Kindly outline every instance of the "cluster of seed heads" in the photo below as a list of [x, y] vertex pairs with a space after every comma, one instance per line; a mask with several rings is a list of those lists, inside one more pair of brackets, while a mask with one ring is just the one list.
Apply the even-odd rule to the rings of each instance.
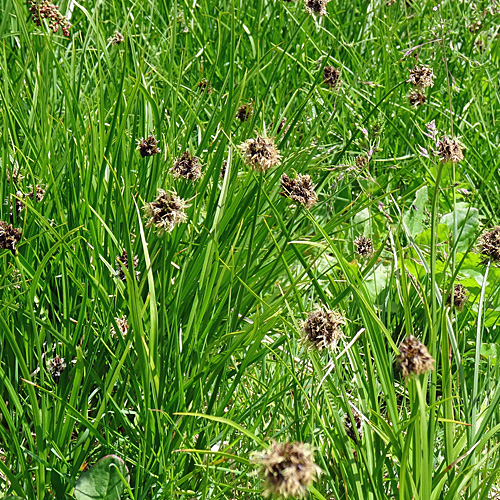
[[13, 182], [14, 183], [21, 182], [24, 178], [24, 176], [20, 174], [19, 169], [17, 166], [13, 166], [12, 171], [7, 170], [6, 175], [6, 179], [7, 183]]
[[412, 335], [409, 335], [401, 344], [399, 348], [400, 353], [396, 359], [397, 364], [404, 378], [408, 378], [414, 375], [417, 376], [433, 370], [435, 361], [428, 351], [425, 345]]
[[427, 66], [423, 65], [424, 66], [416, 66], [412, 69], [409, 69], [410, 76], [407, 81], [409, 83], [415, 87], [420, 89], [428, 87], [433, 87], [434, 83], [435, 76], [433, 72], [433, 69]]
[[346, 323], [345, 319], [338, 311], [319, 308], [310, 312], [306, 320], [302, 323], [303, 339], [310, 347], [321, 351], [324, 349], [334, 349], [343, 336], [343, 327]]
[[155, 226], [159, 235], [165, 232], [171, 232], [176, 225], [187, 222], [187, 216], [184, 209], [188, 206], [184, 200], [178, 197], [175, 193], [167, 192], [162, 189], [158, 189], [158, 197], [153, 201], [146, 204], [143, 208], [147, 217], [147, 227]]
[[182, 177], [189, 180], [195, 181], [201, 177], [201, 166], [200, 159], [192, 154], [188, 151], [184, 151], [179, 158], [176, 158], [173, 166], [170, 170], [175, 179], [176, 178]]
[[435, 77], [432, 68], [424, 65], [422, 66], [416, 66], [412, 69], [409, 69], [410, 75], [407, 82], [413, 85], [414, 89], [409, 96], [409, 101], [412, 106], [417, 107], [424, 104], [426, 101], [426, 97], [423, 91], [424, 88], [433, 86]]
[[363, 433], [363, 421], [360, 415], [356, 411], [353, 414], [354, 423], [351, 419], [348, 414], [345, 417], [344, 422], [344, 426], [347, 436], [353, 440], [354, 442], [358, 442], [362, 437]]
[[240, 106], [237, 111], [236, 118], [240, 120], [240, 122], [244, 122], [249, 120], [252, 116], [253, 112], [253, 103], [247, 103]]
[[201, 93], [207, 92], [205, 93], [209, 94], [212, 94], [213, 91], [211, 83], [205, 78], [204, 78], [197, 85]]
[[[122, 281], [126, 282], [126, 276], [123, 267], [128, 270], [129, 270], [128, 262], [128, 258], [127, 251], [123, 250], [122, 254], [116, 257], [116, 270], [115, 272], [117, 277]], [[136, 254], [132, 260], [134, 268], [135, 276], [136, 280], [139, 280], [140, 273], [137, 269], [139, 262], [138, 256]]]
[[157, 147], [158, 141], [153, 134], [146, 138], [142, 138], [138, 145], [137, 149], [139, 150], [142, 157], [146, 157], [153, 156], [161, 152], [161, 150]]
[[337, 89], [340, 85], [340, 79], [341, 73], [340, 69], [332, 66], [325, 66], [323, 70], [323, 80], [324, 84], [328, 86], [332, 89]]
[[422, 105], [426, 103], [427, 97], [422, 92], [418, 90], [415, 90], [410, 93], [409, 97], [409, 101], [412, 106], [417, 107]]
[[316, 14], [320, 16], [327, 14], [327, 4], [328, 4], [330, 0], [305, 0], [305, 6], [307, 11], [312, 14]]
[[464, 157], [461, 145], [456, 138], [450, 138], [445, 135], [437, 144], [437, 149], [438, 155], [443, 163], [458, 163], [464, 159]]
[[[129, 329], [129, 325], [128, 323], [127, 316], [123, 315], [122, 317], [115, 317], [115, 321], [117, 325], [119, 334], [123, 337], [126, 337]], [[117, 333], [115, 329], [114, 325], [112, 325], [110, 331], [111, 336], [113, 337], [117, 337]]]
[[113, 45], [118, 45], [124, 42], [124, 36], [117, 30], [115, 30], [113, 36], [112, 36], [107, 40]]
[[40, 185], [36, 185], [36, 187], [31, 189], [29, 192], [25, 193], [18, 191], [16, 192], [13, 202], [11, 200], [11, 216], [13, 209], [13, 205], [15, 205], [17, 215], [20, 214], [25, 207], [25, 199], [29, 198], [36, 202], [41, 202], [45, 196], [46, 190]]
[[64, 36], [69, 36], [69, 29], [72, 27], [67, 18], [60, 13], [58, 6], [49, 0], [28, 0], [28, 5], [33, 21], [37, 26], [41, 26], [43, 18], [47, 20], [50, 28], [54, 33], [58, 31], [60, 26]]
[[318, 198], [315, 192], [310, 176], [306, 175], [298, 174], [294, 180], [290, 178], [283, 172], [281, 180], [281, 186], [282, 190], [280, 194], [308, 208], [310, 208], [316, 204], [318, 200]]
[[486, 261], [490, 260], [497, 263], [500, 262], [500, 226], [496, 226], [489, 231], [485, 232], [479, 239], [478, 244], [480, 254], [484, 257]]
[[47, 363], [47, 368], [53, 379], [56, 384], [59, 382], [60, 377], [62, 373], [66, 367], [66, 364], [64, 358], [60, 358], [57, 354], [55, 357], [48, 360]]
[[446, 304], [453, 305], [457, 310], [461, 311], [466, 303], [468, 299], [467, 294], [467, 290], [462, 284], [458, 284], [454, 286], [452, 295], [448, 295]]
[[11, 251], [14, 256], [17, 252], [17, 244], [21, 238], [22, 233], [20, 229], [14, 227], [10, 224], [4, 221], [0, 221], [0, 249], [6, 249]]
[[240, 145], [239, 147], [243, 154], [246, 163], [254, 169], [260, 171], [265, 172], [271, 168], [280, 164], [281, 158], [280, 152], [276, 147], [272, 138], [258, 136], [254, 139], [249, 139]]
[[[290, 127], [291, 126], [287, 126], [287, 118], [285, 117], [283, 117], [279, 124], [277, 129], [277, 133], [280, 134], [283, 129], [285, 135], [288, 131]], [[269, 128], [271, 128], [272, 129], [274, 125], [274, 122], [271, 122], [269, 126]]]
[[298, 442], [290, 442], [281, 443], [273, 442], [269, 448], [253, 458], [254, 462], [260, 465], [260, 475], [264, 483], [264, 497], [277, 496], [285, 498], [294, 497], [302, 497], [306, 495], [310, 484], [315, 480], [322, 470], [314, 463], [314, 458], [313, 451], [310, 445]]
[[372, 256], [374, 252], [374, 249], [372, 240], [364, 235], [362, 235], [355, 238], [354, 243], [356, 253], [361, 257], [366, 259]]

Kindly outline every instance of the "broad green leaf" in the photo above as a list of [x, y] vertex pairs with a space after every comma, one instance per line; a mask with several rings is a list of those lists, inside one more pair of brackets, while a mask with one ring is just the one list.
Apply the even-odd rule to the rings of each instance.
[[415, 199], [412, 205], [408, 207], [403, 216], [403, 220], [409, 231], [412, 236], [415, 236], [421, 232], [423, 228], [423, 220], [425, 216], [425, 206], [428, 200], [428, 195], [427, 186], [422, 186], [416, 193]]
[[467, 251], [476, 234], [478, 226], [479, 210], [476, 208], [469, 207], [465, 204], [461, 203], [457, 203], [456, 209], [454, 211], [442, 216], [441, 221], [442, 224], [446, 224], [449, 228], [451, 233], [453, 234], [454, 226], [456, 220], [456, 236], [458, 239], [456, 250], [459, 252]]
[[117, 500], [121, 497], [124, 487], [121, 477], [128, 477], [128, 472], [123, 460], [115, 455], [109, 455], [100, 460], [80, 477], [77, 481], [74, 494], [77, 500]]
[[[415, 238], [415, 242], [421, 245], [430, 246], [431, 240], [431, 229], [427, 229], [421, 233]], [[449, 240], [450, 235], [449, 234], [449, 229], [447, 225], [443, 224], [438, 224], [438, 244]]]

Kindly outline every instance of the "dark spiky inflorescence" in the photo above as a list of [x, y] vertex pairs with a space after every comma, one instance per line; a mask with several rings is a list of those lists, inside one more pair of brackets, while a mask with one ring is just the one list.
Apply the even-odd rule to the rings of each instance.
[[323, 82], [332, 89], [336, 89], [340, 84], [340, 77], [341, 73], [339, 68], [336, 68], [332, 66], [325, 66], [323, 70]]
[[372, 240], [364, 235], [362, 235], [355, 238], [354, 243], [356, 249], [356, 253], [363, 258], [368, 258], [372, 256], [374, 251], [373, 244]]
[[113, 36], [111, 36], [107, 41], [114, 45], [118, 45], [124, 42], [124, 36], [117, 30], [115, 30]]
[[257, 136], [255, 139], [249, 139], [239, 146], [244, 155], [246, 163], [256, 170], [264, 172], [275, 166], [280, 165], [281, 156], [279, 151], [274, 144], [274, 140], [271, 138]]
[[361, 417], [357, 412], [353, 412], [354, 425], [348, 413], [345, 417], [344, 422], [344, 426], [347, 436], [353, 440], [354, 442], [358, 442], [362, 437], [363, 431], [362, 426], [363, 428], [363, 421]]
[[182, 177], [189, 180], [195, 181], [201, 177], [201, 166], [200, 159], [197, 157], [192, 155], [189, 151], [185, 151], [179, 158], [176, 158], [173, 166], [170, 170], [175, 179], [176, 178]]
[[67, 18], [60, 13], [57, 6], [51, 0], [28, 0], [28, 5], [33, 21], [37, 26], [41, 26], [43, 18], [47, 20], [50, 28], [54, 33], [58, 31], [60, 26], [64, 36], [69, 36], [69, 30], [71, 25]]
[[467, 294], [467, 290], [462, 284], [458, 284], [454, 286], [453, 293], [453, 299], [451, 295], [452, 294], [448, 295], [446, 303], [449, 305], [451, 305], [453, 301], [453, 306], [460, 311], [462, 310], [464, 306], [468, 299]]
[[410, 75], [407, 82], [418, 88], [432, 87], [434, 84], [434, 80], [435, 76], [433, 72], [433, 69], [424, 65], [420, 67], [416, 66], [412, 69], [409, 70]]
[[273, 496], [285, 498], [294, 497], [302, 497], [306, 495], [310, 484], [315, 481], [321, 470], [314, 462], [313, 450], [309, 444], [297, 442], [291, 443], [281, 443], [273, 442], [269, 448], [260, 454], [253, 457], [253, 462], [260, 464], [260, 475], [264, 483], [264, 488], [263, 495], [266, 497]]
[[[118, 327], [118, 331], [122, 337], [126, 337], [127, 334], [129, 329], [129, 325], [127, 320], [127, 316], [123, 315], [122, 317], [115, 317], [115, 320]], [[112, 325], [110, 331], [111, 336], [113, 337], [117, 337], [117, 333], [115, 329], [114, 325]]]
[[240, 122], [244, 122], [250, 119], [253, 113], [253, 104], [251, 103], [245, 103], [239, 107], [237, 111], [236, 118], [240, 120]]
[[409, 101], [411, 106], [417, 107], [423, 105], [426, 101], [426, 96], [419, 90], [415, 90], [417, 91], [412, 91], [409, 96]]
[[433, 370], [434, 366], [433, 367], [434, 360], [428, 351], [425, 345], [412, 335], [409, 335], [401, 344], [399, 348], [400, 353], [396, 359], [397, 364], [402, 373], [403, 377], [407, 378], [413, 375], [420, 375]]
[[14, 256], [18, 252], [16, 247], [21, 237], [22, 233], [20, 229], [15, 228], [10, 224], [4, 221], [0, 221], [0, 249], [6, 249], [11, 251]]
[[161, 152], [161, 150], [156, 146], [159, 142], [154, 135], [151, 135], [146, 138], [142, 138], [138, 145], [137, 149], [139, 150], [142, 157], [146, 157], [153, 156]]
[[464, 159], [463, 151], [462, 150], [462, 146], [456, 138], [450, 138], [445, 135], [439, 142], [438, 140], [437, 148], [438, 154], [442, 162], [445, 163], [451, 162], [452, 163], [458, 163]]
[[155, 226], [159, 235], [165, 232], [171, 232], [176, 225], [187, 222], [188, 219], [184, 209], [188, 206], [183, 199], [179, 198], [175, 193], [167, 192], [162, 189], [158, 189], [158, 196], [154, 201], [146, 204], [143, 208], [148, 219], [147, 223], [147, 227]]
[[47, 365], [48, 370], [56, 384], [59, 382], [60, 377], [62, 373], [66, 367], [66, 364], [64, 358], [60, 358], [57, 354], [55, 357], [48, 360]]
[[302, 323], [303, 335], [303, 340], [311, 347], [320, 351], [324, 349], [334, 349], [343, 336], [343, 327], [346, 323], [345, 319], [340, 313], [336, 311], [319, 308], [309, 313], [307, 319]]
[[284, 172], [282, 175], [281, 184], [282, 190], [280, 194], [300, 204], [310, 208], [316, 204], [318, 200], [316, 193], [315, 193], [313, 184], [309, 175], [298, 174], [296, 178], [291, 180]]
[[[126, 276], [124, 271], [122, 265], [128, 270], [129, 270], [128, 262], [128, 258], [127, 251], [123, 250], [122, 254], [116, 257], [116, 276], [122, 281], [126, 281]], [[137, 271], [139, 260], [137, 255], [135, 255], [132, 260], [136, 279], [139, 280], [140, 272], [141, 271]]]
[[305, 0], [305, 6], [307, 11], [312, 14], [317, 14], [321, 16], [327, 14], [327, 5], [330, 0]]
[[478, 248], [480, 253], [485, 259], [486, 262], [490, 259], [495, 262], [500, 262], [500, 226], [496, 226], [488, 232], [483, 233], [478, 242]]
[[201, 93], [207, 92], [205, 93], [209, 94], [212, 94], [213, 91], [211, 83], [205, 78], [201, 80], [197, 85]]

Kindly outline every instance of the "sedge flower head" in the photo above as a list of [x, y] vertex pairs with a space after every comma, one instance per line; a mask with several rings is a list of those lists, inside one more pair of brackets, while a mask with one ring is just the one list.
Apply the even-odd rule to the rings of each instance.
[[249, 139], [240, 145], [239, 148], [243, 153], [246, 163], [254, 169], [263, 172], [265, 172], [271, 168], [280, 164], [281, 158], [280, 152], [276, 147], [272, 138], [262, 137], [258, 136], [254, 139]]
[[318, 200], [318, 198], [315, 192], [313, 184], [309, 175], [298, 174], [295, 179], [289, 178], [285, 172], [282, 176], [281, 183], [282, 190], [280, 194], [308, 208], [310, 208], [316, 204]]
[[143, 208], [147, 217], [147, 227], [155, 226], [159, 236], [165, 232], [172, 232], [176, 225], [187, 222], [188, 219], [185, 210], [188, 206], [185, 201], [172, 192], [167, 192], [162, 189], [158, 189], [158, 197], [153, 201], [146, 204]]
[[407, 378], [415, 375], [417, 376], [433, 370], [435, 361], [430, 354], [425, 345], [412, 335], [409, 335], [401, 344], [399, 348], [400, 353], [397, 357], [397, 363], [402, 373], [403, 377]]
[[302, 497], [306, 495], [310, 484], [315, 481], [321, 470], [314, 462], [313, 450], [309, 444], [297, 442], [289, 443], [281, 443], [273, 442], [270, 447], [259, 455], [254, 457], [253, 461], [259, 464], [261, 468], [260, 475], [264, 482], [264, 488], [263, 495], [267, 497], [271, 496], [275, 496], [283, 498], [296, 497]]
[[302, 323], [303, 339], [310, 347], [321, 351], [324, 349], [334, 349], [343, 336], [343, 327], [346, 323], [345, 318], [337, 311], [319, 308], [310, 312], [306, 320]]

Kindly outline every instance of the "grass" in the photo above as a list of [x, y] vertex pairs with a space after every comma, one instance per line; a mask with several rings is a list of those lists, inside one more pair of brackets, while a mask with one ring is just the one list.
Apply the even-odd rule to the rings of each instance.
[[[249, 458], [274, 440], [311, 442], [322, 474], [307, 495], [316, 499], [491, 499], [499, 496], [500, 397], [499, 267], [477, 253], [479, 235], [500, 222], [498, 157], [500, 104], [499, 11], [495, 2], [402, 2], [330, 1], [327, 17], [309, 15], [300, 1], [197, 1], [61, 0], [58, 9], [72, 21], [69, 38], [33, 23], [24, 0], [0, 1], [0, 177], [1, 219], [23, 230], [17, 253], [0, 250], [0, 492], [28, 499], [72, 498], [77, 478], [100, 458], [113, 453], [125, 461], [131, 478], [127, 499], [209, 499], [261, 498], [262, 485]], [[302, 321], [320, 304], [345, 316], [344, 337], [336, 350], [318, 352], [301, 343]], [[158, 188], [173, 191], [188, 203], [188, 222], [161, 236], [148, 226], [142, 207], [156, 198]], [[394, 366], [400, 343], [411, 333], [422, 340], [435, 360], [433, 372], [405, 380]], [[245, 165], [238, 145], [258, 134], [274, 137], [283, 162], [263, 174]], [[309, 210], [280, 195], [281, 174], [310, 174], [320, 200]], [[432, 66], [436, 77], [423, 106], [409, 106], [408, 69], [417, 64]], [[440, 162], [426, 127], [433, 119], [441, 136], [459, 137], [466, 159], [457, 164]], [[169, 169], [186, 149], [202, 160], [202, 178], [196, 182], [174, 179]], [[464, 284], [469, 299], [462, 311], [445, 304], [455, 283]], [[11, 210], [11, 201], [39, 184], [46, 190], [41, 202], [27, 197], [22, 211]], [[375, 254], [365, 260], [355, 253], [354, 239], [364, 234], [373, 240]], [[153, 133], [162, 153], [142, 159], [136, 144]], [[333, 91], [323, 84], [323, 67], [340, 67], [342, 84]], [[364, 434], [356, 441], [347, 436], [344, 421], [361, 414]], [[57, 354], [67, 365], [56, 383], [46, 366]], [[245, 122], [235, 119], [239, 106], [253, 102], [253, 115]], [[126, 315], [130, 329], [122, 338], [116, 319]], [[122, 45], [109, 43], [116, 29], [125, 36]], [[212, 94], [197, 87], [204, 78], [213, 86]], [[115, 260], [127, 251], [128, 269]], [[134, 255], [138, 255], [138, 280], [132, 272]], [[16, 170], [25, 178], [7, 182]], [[477, 32], [468, 28], [480, 20]]]

